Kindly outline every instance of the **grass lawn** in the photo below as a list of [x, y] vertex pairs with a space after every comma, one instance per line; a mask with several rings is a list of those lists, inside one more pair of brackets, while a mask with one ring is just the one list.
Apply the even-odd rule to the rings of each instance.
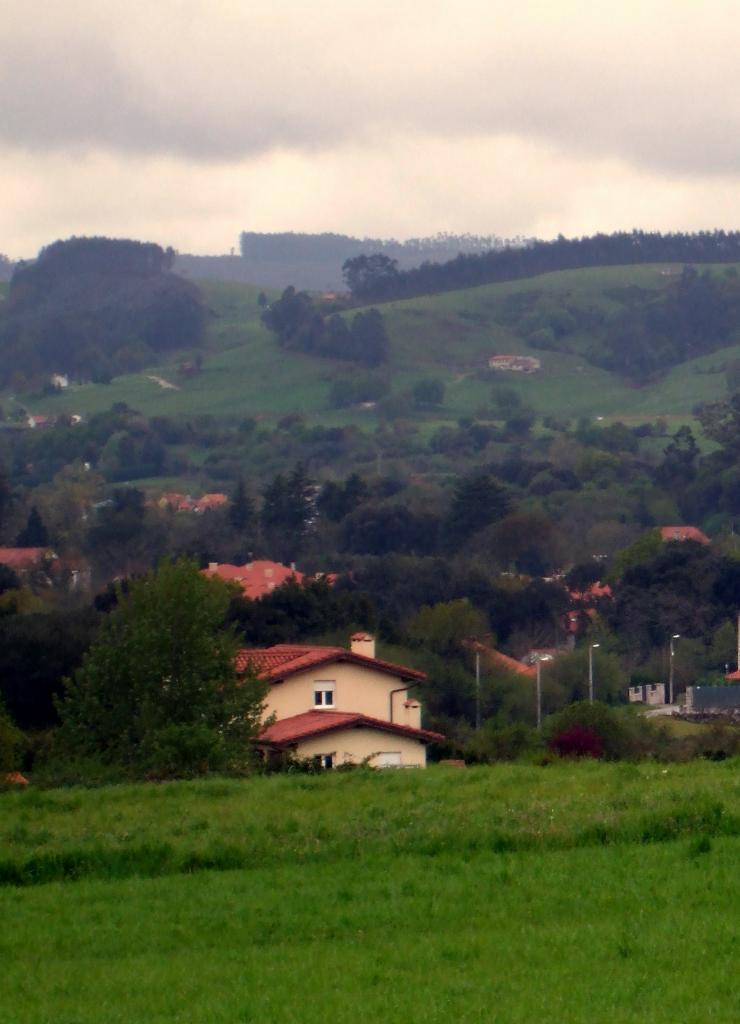
[[[269, 1020], [280, 1024], [379, 1019], [396, 1024], [587, 1022], [732, 1022], [737, 1019], [735, 960], [739, 940], [740, 777], [737, 762], [678, 765], [575, 764], [298, 776], [0, 794], [0, 991], [0, 1021], [14, 1024], [224, 1024]], [[12, 885], [9, 870], [34, 861], [38, 869], [56, 863], [60, 880], [45, 884], [31, 872]]]
[[700, 851], [689, 842], [540, 853], [382, 857], [357, 866], [353, 861], [114, 882], [85, 882], [0, 891], [0, 906], [6, 926], [0, 934], [0, 1019], [17, 1024], [230, 1024], [261, 1021], [302, 1024], [324, 1021], [384, 1020], [394, 1024], [589, 1022], [731, 1022], [737, 1019], [736, 968], [740, 883], [736, 869], [738, 840], [721, 840]]

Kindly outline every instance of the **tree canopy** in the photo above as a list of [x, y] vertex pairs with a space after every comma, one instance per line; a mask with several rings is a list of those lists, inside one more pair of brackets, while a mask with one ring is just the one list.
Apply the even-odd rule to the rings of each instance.
[[126, 594], [119, 588], [117, 605], [105, 619], [80, 669], [66, 683], [66, 694], [60, 705], [62, 745], [75, 755], [120, 765], [135, 775], [166, 777], [196, 774], [212, 770], [239, 770], [248, 767], [252, 754], [250, 742], [259, 726], [264, 688], [255, 679], [237, 680], [235, 667], [236, 639], [234, 631], [224, 626], [231, 590], [221, 581], [204, 577], [192, 561], [183, 560], [165, 564], [131, 584]]

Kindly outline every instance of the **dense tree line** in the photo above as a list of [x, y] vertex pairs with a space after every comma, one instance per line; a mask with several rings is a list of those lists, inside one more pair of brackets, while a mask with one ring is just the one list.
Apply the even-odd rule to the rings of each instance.
[[268, 307], [262, 315], [263, 322], [277, 337], [279, 344], [287, 350], [355, 362], [368, 367], [377, 367], [387, 359], [388, 341], [382, 317], [377, 308], [357, 313], [349, 321], [337, 314], [326, 317], [316, 306], [308, 293], [290, 286], [283, 291], [282, 296]]
[[678, 263], [734, 262], [740, 259], [740, 232], [667, 233], [634, 231], [569, 239], [561, 236], [551, 241], [537, 241], [521, 246], [459, 256], [445, 263], [426, 263], [415, 269], [401, 270], [392, 258], [383, 254], [363, 254], [346, 260], [343, 269], [346, 281], [357, 299], [364, 302], [404, 298], [529, 277], [548, 272], [598, 266], [610, 266], [657, 262]]
[[34, 262], [19, 264], [12, 275], [8, 300], [0, 310], [0, 382], [15, 386], [41, 381], [52, 373], [63, 373], [75, 379], [107, 381], [111, 375], [135, 371], [157, 361], [157, 354], [171, 349], [196, 347], [202, 343], [206, 313], [198, 288], [170, 271], [174, 253], [157, 245], [102, 238], [75, 238], [43, 248]]

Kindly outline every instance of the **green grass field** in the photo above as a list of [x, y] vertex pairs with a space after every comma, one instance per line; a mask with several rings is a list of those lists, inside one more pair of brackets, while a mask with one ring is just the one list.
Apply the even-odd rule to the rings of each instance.
[[574, 764], [417, 772], [282, 777], [0, 794], [0, 1014], [10, 1024], [161, 1024], [221, 1024], [264, 1020], [313, 1023], [328, 1016], [341, 1023], [376, 1017], [393, 1023], [494, 1022], [732, 1022], [738, 1017], [734, 961], [738, 942], [740, 779], [738, 762], [678, 766]]
[[[662, 379], [643, 388], [630, 385], [617, 376], [587, 363], [579, 354], [589, 338], [573, 335], [571, 354], [531, 349], [504, 324], [506, 307], [514, 300], [575, 305], [610, 311], [617, 308], [616, 291], [633, 286], [652, 291], [667, 287], [673, 268], [649, 265], [558, 272], [516, 282], [481, 287], [383, 305], [383, 312], [391, 342], [390, 370], [393, 393], [402, 393], [423, 377], [438, 377], [446, 383], [445, 406], [438, 412], [425, 414], [428, 420], [453, 421], [490, 403], [493, 375], [477, 376], [493, 351], [533, 354], [542, 359], [542, 371], [522, 379], [510, 374], [500, 374], [495, 381], [518, 392], [542, 415], [600, 416], [637, 422], [665, 416], [684, 423], [697, 401], [721, 398], [726, 392], [724, 373], [726, 363], [740, 356], [740, 345], [676, 367]], [[177, 359], [139, 374], [117, 378], [109, 386], [89, 385], [74, 387], [62, 395], [25, 401], [32, 412], [75, 412], [88, 415], [122, 400], [146, 414], [203, 414], [253, 416], [270, 421], [297, 410], [314, 422], [376, 425], [375, 414], [330, 410], [328, 403], [332, 374], [353, 372], [345, 363], [282, 352], [259, 321], [258, 289], [236, 283], [204, 282], [202, 286], [212, 313], [203, 374], [184, 381], [177, 376]], [[177, 390], [163, 389], [146, 375], [159, 376], [177, 385]]]

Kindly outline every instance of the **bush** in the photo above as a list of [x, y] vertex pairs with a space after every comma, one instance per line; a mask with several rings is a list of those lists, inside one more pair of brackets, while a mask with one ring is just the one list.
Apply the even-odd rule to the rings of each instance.
[[494, 720], [489, 720], [483, 726], [480, 731], [474, 734], [464, 746], [465, 760], [481, 763], [492, 763], [500, 761], [514, 761], [531, 755], [541, 747], [541, 738], [534, 729], [522, 723], [501, 725]]
[[[558, 746], [565, 746], [563, 756], [595, 756], [613, 760], [651, 756], [660, 744], [660, 734], [654, 723], [632, 708], [612, 708], [600, 702], [589, 703], [584, 701], [572, 704], [545, 721], [544, 734], [551, 749], [558, 750]], [[592, 734], [601, 746], [597, 754], [595, 742], [587, 738], [585, 732]], [[583, 753], [578, 753], [580, 743], [583, 747]]]
[[555, 735], [550, 741], [549, 745], [551, 750], [562, 757], [589, 757], [600, 759], [604, 753], [604, 747], [601, 739], [594, 729], [581, 725], [575, 724], [568, 729]]

